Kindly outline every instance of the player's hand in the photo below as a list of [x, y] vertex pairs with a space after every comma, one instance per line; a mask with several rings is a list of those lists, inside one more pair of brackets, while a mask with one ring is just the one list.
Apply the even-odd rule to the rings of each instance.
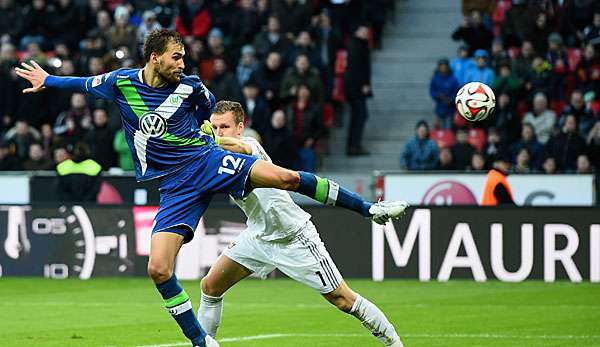
[[15, 73], [20, 77], [26, 79], [32, 84], [32, 87], [24, 89], [22, 92], [25, 93], [34, 93], [39, 92], [45, 89], [44, 83], [49, 74], [35, 61], [31, 60], [30, 65], [23, 61], [21, 64], [23, 68], [15, 67]]
[[220, 138], [215, 134], [214, 129], [212, 125], [208, 120], [204, 120], [203, 124], [200, 127], [201, 132], [208, 136], [212, 137], [217, 145], [219, 144], [220, 140]]

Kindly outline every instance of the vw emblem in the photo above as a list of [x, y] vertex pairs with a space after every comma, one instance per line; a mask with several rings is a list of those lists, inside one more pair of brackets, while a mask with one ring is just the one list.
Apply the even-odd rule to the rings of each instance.
[[160, 137], [166, 133], [167, 129], [167, 124], [165, 119], [155, 112], [148, 112], [143, 114], [139, 121], [139, 126], [142, 133], [151, 137]]

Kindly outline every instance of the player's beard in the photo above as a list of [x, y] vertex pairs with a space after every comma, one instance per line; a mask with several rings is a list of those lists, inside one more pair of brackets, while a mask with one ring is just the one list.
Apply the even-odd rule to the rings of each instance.
[[180, 80], [180, 75], [176, 74], [173, 72], [170, 73], [168, 68], [165, 67], [162, 61], [159, 61], [155, 72], [160, 76], [161, 80], [169, 84], [178, 83]]

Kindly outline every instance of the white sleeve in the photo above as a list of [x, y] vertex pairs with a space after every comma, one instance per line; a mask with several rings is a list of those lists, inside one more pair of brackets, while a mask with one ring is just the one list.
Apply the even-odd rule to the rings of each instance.
[[252, 149], [252, 156], [254, 156], [260, 159], [262, 159], [269, 162], [273, 162], [272, 161], [264, 149], [258, 142], [257, 140], [251, 137], [245, 137], [241, 139], [248, 144]]

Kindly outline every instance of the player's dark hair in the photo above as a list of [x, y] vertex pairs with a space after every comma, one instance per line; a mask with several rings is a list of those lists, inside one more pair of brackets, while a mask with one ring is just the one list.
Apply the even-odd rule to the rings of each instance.
[[183, 42], [182, 38], [179, 33], [173, 30], [163, 29], [159, 29], [151, 32], [146, 39], [143, 47], [144, 61], [148, 62], [152, 53], [156, 53], [162, 55], [166, 50], [169, 43], [172, 42], [183, 46]]
[[240, 122], [244, 122], [245, 118], [245, 114], [243, 109], [240, 103], [233, 101], [222, 100], [217, 103], [213, 112], [215, 114], [223, 114], [227, 112], [231, 112], [233, 113], [236, 124], [239, 124]]

